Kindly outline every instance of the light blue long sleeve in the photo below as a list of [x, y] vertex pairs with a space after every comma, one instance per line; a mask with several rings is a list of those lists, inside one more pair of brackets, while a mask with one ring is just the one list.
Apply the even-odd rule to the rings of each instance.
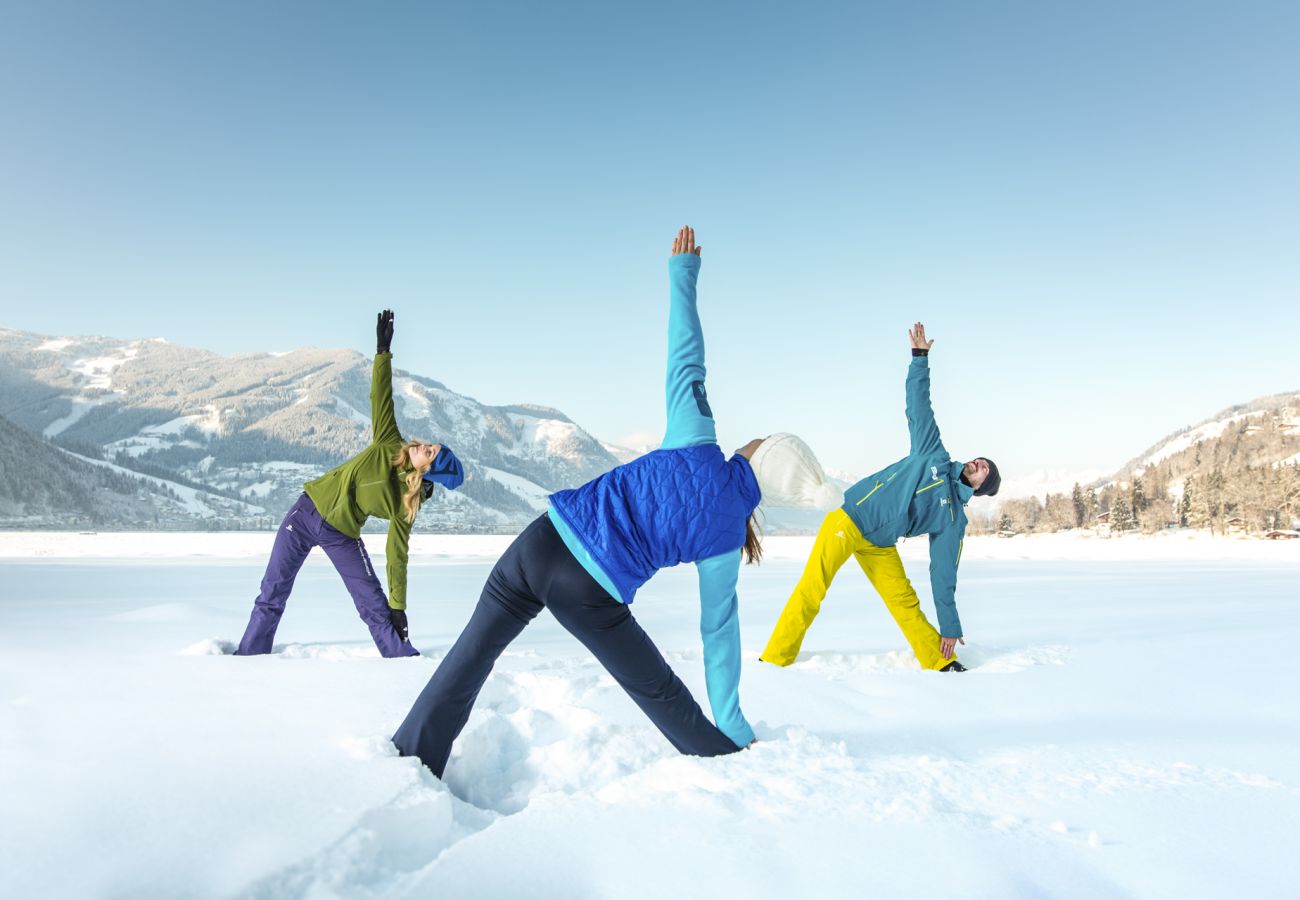
[[756, 737], [740, 709], [738, 692], [741, 673], [741, 656], [737, 586], [742, 551], [738, 549], [697, 562], [701, 603], [701, 630], [707, 691], [716, 726], [739, 748], [746, 748]]
[[696, 302], [696, 283], [700, 266], [700, 257], [694, 254], [675, 254], [669, 259], [670, 295], [666, 389], [667, 427], [661, 446], [666, 449], [694, 446], [716, 442], [716, 428], [705, 390], [705, 355], [703, 335]]

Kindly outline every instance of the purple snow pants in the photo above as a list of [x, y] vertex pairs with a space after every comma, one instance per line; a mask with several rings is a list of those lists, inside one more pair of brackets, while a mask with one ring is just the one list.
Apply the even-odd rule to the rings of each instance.
[[385, 658], [419, 655], [417, 650], [397, 633], [390, 620], [388, 601], [361, 540], [347, 537], [323, 520], [308, 495], [304, 493], [291, 508], [280, 526], [250, 620], [235, 655], [253, 655], [271, 652], [275, 633], [296, 577], [308, 554], [317, 545], [323, 549], [343, 579], [361, 617], [368, 627], [376, 645]]

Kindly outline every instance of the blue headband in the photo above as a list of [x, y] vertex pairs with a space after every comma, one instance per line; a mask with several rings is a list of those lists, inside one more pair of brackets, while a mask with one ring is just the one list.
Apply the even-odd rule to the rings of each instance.
[[454, 490], [464, 483], [464, 470], [460, 461], [448, 447], [442, 446], [429, 468], [423, 475], [424, 480], [432, 483], [441, 485], [449, 490]]

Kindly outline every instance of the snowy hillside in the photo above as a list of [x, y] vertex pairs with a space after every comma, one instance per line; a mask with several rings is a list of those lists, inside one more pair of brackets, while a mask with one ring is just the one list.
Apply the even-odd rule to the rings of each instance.
[[[117, 341], [105, 338], [58, 338], [0, 329], [0, 386], [5, 400], [0, 415], [68, 449], [156, 478], [218, 492], [279, 513], [288, 506], [305, 482], [362, 449], [368, 441], [370, 360], [352, 351], [309, 349], [228, 357], [153, 340]], [[602, 444], [557, 410], [533, 404], [491, 408], [430, 379], [395, 368], [394, 396], [399, 425], [405, 435], [444, 442], [453, 447], [467, 465], [468, 483], [453, 496], [438, 492], [439, 514], [422, 516], [416, 527], [471, 531], [513, 529], [532, 518], [544, 494], [582, 482], [618, 464]], [[253, 525], [260, 511], [235, 505], [222, 509], [221, 518], [235, 524]]]
[[1259, 431], [1275, 422], [1280, 433], [1286, 437], [1300, 437], [1300, 393], [1283, 393], [1260, 398], [1222, 411], [1206, 420], [1167, 437], [1126, 465], [1122, 471], [1130, 472], [1159, 464], [1194, 447], [1198, 443], [1218, 439], [1233, 426], [1247, 434]]
[[0, 528], [71, 528], [124, 526], [168, 528], [237, 517], [254, 520], [265, 512], [260, 506], [172, 480], [138, 473], [108, 462], [66, 451], [0, 417]]
[[1118, 536], [1139, 531], [1149, 533], [1172, 528], [1206, 529], [1214, 533], [1244, 533], [1259, 536], [1300, 527], [1300, 392], [1269, 395], [1234, 407], [1162, 439], [1108, 477], [1092, 480], [1084, 473], [1052, 481], [1046, 472], [1039, 492], [1018, 490], [1033, 484], [1033, 476], [1004, 474], [1004, 486], [991, 512], [977, 511], [972, 517], [972, 533], [1053, 531], [1092, 527]]

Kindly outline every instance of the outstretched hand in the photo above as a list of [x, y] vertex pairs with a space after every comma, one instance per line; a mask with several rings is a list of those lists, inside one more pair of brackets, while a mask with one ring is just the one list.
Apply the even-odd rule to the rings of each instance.
[[940, 644], [940, 651], [944, 659], [952, 659], [954, 655], [956, 645], [959, 643], [965, 645], [964, 638], [952, 638], [942, 637]]
[[378, 314], [376, 327], [377, 341], [377, 353], [386, 353], [390, 351], [393, 334], [394, 313], [390, 310], [386, 309]]
[[926, 339], [925, 328], [921, 322], [916, 322], [913, 328], [909, 330], [909, 335], [913, 349], [924, 350], [928, 351], [932, 346], [935, 341]]
[[672, 255], [693, 253], [698, 256], [701, 255], [702, 248], [695, 244], [695, 237], [693, 228], [689, 226], [684, 226], [679, 231], [673, 242], [672, 249]]

